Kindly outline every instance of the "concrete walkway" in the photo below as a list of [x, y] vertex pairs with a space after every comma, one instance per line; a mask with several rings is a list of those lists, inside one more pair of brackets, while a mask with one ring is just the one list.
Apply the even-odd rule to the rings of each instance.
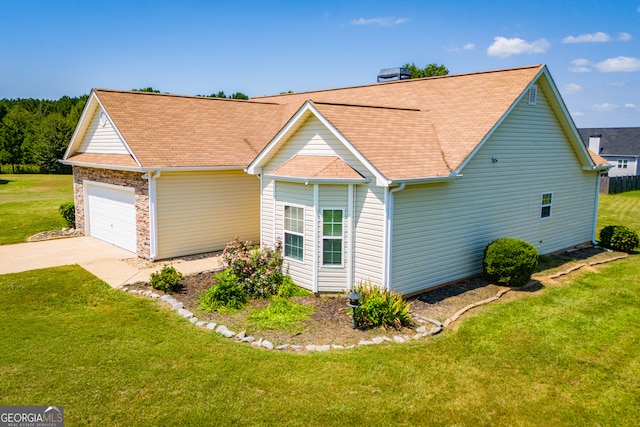
[[[159, 271], [167, 262], [152, 263], [150, 267], [136, 267], [133, 262], [136, 258], [134, 254], [125, 250], [91, 237], [69, 238], [27, 243], [0, 246], [0, 274], [5, 274], [65, 265], [78, 264], [114, 288], [140, 281], [148, 281], [152, 272]], [[201, 272], [222, 269], [221, 256], [217, 256], [190, 261], [176, 260], [170, 262], [176, 269], [185, 275], [194, 274]]]

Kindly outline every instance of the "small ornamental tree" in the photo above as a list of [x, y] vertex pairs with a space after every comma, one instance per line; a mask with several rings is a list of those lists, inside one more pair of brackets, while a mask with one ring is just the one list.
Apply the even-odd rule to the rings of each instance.
[[489, 244], [485, 250], [483, 264], [483, 270], [487, 278], [492, 281], [512, 286], [523, 286], [528, 282], [538, 264], [538, 256], [537, 249], [531, 244], [522, 240], [513, 238], [501, 238]]

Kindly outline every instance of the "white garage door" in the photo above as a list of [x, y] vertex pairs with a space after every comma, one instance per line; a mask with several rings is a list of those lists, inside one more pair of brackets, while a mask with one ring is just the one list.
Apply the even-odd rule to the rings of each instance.
[[132, 252], [136, 253], [136, 229], [135, 196], [133, 188], [111, 185], [86, 184], [87, 196], [86, 201], [88, 205], [88, 234], [92, 236]]

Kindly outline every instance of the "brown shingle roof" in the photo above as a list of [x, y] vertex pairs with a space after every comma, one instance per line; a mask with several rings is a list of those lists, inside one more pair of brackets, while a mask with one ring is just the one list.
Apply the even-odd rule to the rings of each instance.
[[134, 167], [138, 167], [138, 164], [132, 156], [127, 154], [109, 154], [87, 153], [77, 153], [67, 158], [68, 162], [91, 164], [96, 164], [108, 166]]
[[307, 179], [363, 179], [364, 177], [345, 162], [337, 156], [311, 156], [299, 155], [292, 158], [277, 168], [270, 172], [270, 175], [285, 177], [293, 177]]
[[280, 127], [281, 107], [267, 102], [240, 101], [212, 98], [165, 95], [140, 92], [127, 92], [98, 89], [94, 91], [100, 102], [143, 167], [191, 167], [246, 166], [275, 134]]
[[538, 65], [506, 70], [401, 81], [338, 89], [256, 98], [250, 101], [242, 101], [96, 89], [94, 92], [130, 148], [143, 167], [246, 167], [306, 101], [311, 101], [313, 106], [388, 179], [401, 179], [445, 176], [458, 168], [499, 121], [545, 66]]
[[[366, 156], [388, 179], [399, 179], [411, 177], [442, 176], [458, 168], [496, 124], [545, 66], [539, 65], [506, 70], [410, 80], [339, 89], [253, 98], [262, 101], [276, 102], [284, 105], [284, 117], [291, 117], [304, 101], [313, 100], [318, 110]], [[390, 108], [365, 108], [378, 106]]]

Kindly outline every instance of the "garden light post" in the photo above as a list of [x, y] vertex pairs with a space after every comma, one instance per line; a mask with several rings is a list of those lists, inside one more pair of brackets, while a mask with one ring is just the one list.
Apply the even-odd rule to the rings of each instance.
[[362, 296], [354, 290], [353, 290], [347, 295], [348, 301], [347, 305], [353, 309], [352, 312], [353, 317], [352, 322], [352, 328], [356, 330], [356, 312], [357, 308], [361, 305], [361, 302]]

